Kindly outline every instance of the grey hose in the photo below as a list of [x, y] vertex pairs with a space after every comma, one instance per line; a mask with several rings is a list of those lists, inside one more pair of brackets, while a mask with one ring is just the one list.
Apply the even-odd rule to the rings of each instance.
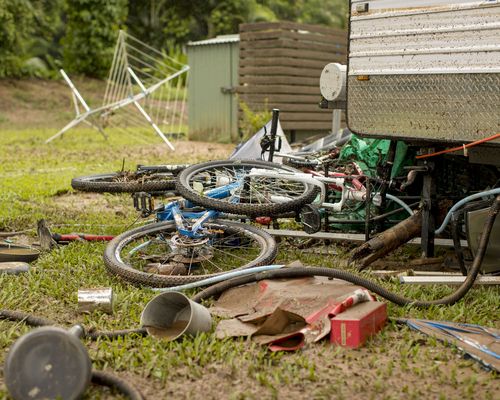
[[428, 307], [433, 305], [448, 304], [453, 304], [460, 300], [471, 288], [479, 272], [487, 247], [491, 231], [497, 215], [500, 209], [500, 194], [495, 199], [490, 209], [480, 241], [477, 253], [475, 257], [471, 268], [467, 277], [461, 286], [453, 293], [440, 299], [429, 301], [424, 301], [407, 298], [396, 294], [388, 290], [382, 286], [374, 282], [362, 277], [346, 271], [336, 269], [317, 267], [293, 267], [259, 273], [247, 276], [240, 277], [219, 283], [208, 288], [195, 295], [191, 300], [198, 302], [220, 294], [233, 287], [266, 279], [293, 278], [312, 276], [322, 276], [344, 280], [363, 287], [400, 306], [411, 305], [419, 307]]

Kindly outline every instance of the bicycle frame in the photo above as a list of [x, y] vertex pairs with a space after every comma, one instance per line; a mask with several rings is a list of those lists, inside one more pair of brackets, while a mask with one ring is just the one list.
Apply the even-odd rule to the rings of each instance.
[[[316, 186], [320, 189], [319, 199], [315, 202], [323, 208], [329, 208], [337, 212], [341, 211], [346, 201], [351, 200], [362, 202], [366, 201], [366, 188], [362, 187], [354, 190], [347, 187], [345, 184], [346, 179], [343, 177], [328, 177], [320, 176], [310, 173], [279, 172], [263, 169], [254, 168], [250, 171], [249, 176], [275, 178], [283, 178], [288, 180], [301, 182]], [[326, 203], [326, 185], [334, 185], [334, 187], [341, 189], [341, 200], [335, 203]], [[373, 196], [372, 202], [378, 206], [381, 202], [381, 197], [378, 193]], [[270, 200], [274, 200], [272, 196]]]

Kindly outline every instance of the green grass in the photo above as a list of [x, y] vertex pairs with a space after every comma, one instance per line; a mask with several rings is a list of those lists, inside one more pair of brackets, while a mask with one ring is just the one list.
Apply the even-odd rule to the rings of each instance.
[[[475, 362], [464, 359], [456, 349], [390, 323], [384, 331], [359, 350], [338, 348], [323, 342], [293, 354], [270, 353], [263, 348], [245, 340], [217, 340], [213, 332], [168, 343], [149, 337], [141, 338], [133, 336], [117, 340], [85, 341], [95, 367], [112, 371], [134, 383], [150, 398], [225, 398], [230, 399], [295, 398], [327, 399], [331, 398], [406, 399], [434, 398], [493, 399], [498, 395], [498, 379], [496, 374], [482, 370]], [[32, 229], [39, 218], [46, 218], [55, 232], [119, 233], [129, 228], [137, 218], [129, 196], [76, 194], [70, 187], [71, 177], [120, 170], [124, 158], [127, 167], [132, 170], [137, 163], [182, 163], [212, 158], [213, 151], [194, 152], [195, 143], [187, 144], [187, 151], [169, 152], [154, 135], [141, 140], [112, 133], [107, 143], [94, 131], [76, 130], [46, 146], [43, 141], [53, 132], [40, 130], [0, 132], [0, 231]], [[142, 309], [155, 294], [150, 290], [134, 287], [107, 273], [102, 261], [105, 244], [97, 243], [74, 243], [42, 255], [27, 274], [18, 276], [0, 275], [0, 308], [15, 309], [50, 318], [67, 327], [80, 321], [85, 327], [103, 330], [138, 326]], [[499, 289], [494, 287], [478, 287], [455, 305], [418, 309], [388, 304], [390, 317], [414, 317], [474, 323], [500, 327], [498, 313], [500, 302]], [[113, 287], [116, 301], [113, 316], [98, 312], [78, 315], [76, 294], [79, 287]], [[305, 254], [283, 241], [278, 261], [287, 262], [300, 258], [304, 264], [338, 267], [349, 252], [349, 246], [336, 246], [338, 256]], [[383, 284], [388, 288], [410, 297], [429, 299], [440, 297], [451, 292], [449, 287], [402, 287], [394, 280]], [[31, 329], [24, 324], [0, 321], [0, 366], [4, 361], [6, 352], [16, 339]], [[91, 387], [85, 398], [117, 398], [116, 394], [99, 387]], [[0, 374], [0, 400], [8, 396]], [[36, 241], [33, 230], [23, 240]]]

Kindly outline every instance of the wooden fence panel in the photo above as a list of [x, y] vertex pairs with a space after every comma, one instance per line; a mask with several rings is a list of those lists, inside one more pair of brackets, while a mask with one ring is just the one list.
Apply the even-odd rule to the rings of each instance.
[[240, 43], [239, 84], [237, 91], [240, 100], [246, 103], [255, 112], [276, 108], [280, 109], [280, 120], [284, 131], [307, 131], [312, 133], [327, 132], [331, 129], [332, 119], [332, 111], [318, 108], [321, 97], [319, 86], [319, 77], [324, 66], [331, 62], [346, 63], [347, 33], [342, 30], [320, 26], [287, 22], [264, 22], [266, 23], [240, 24]]

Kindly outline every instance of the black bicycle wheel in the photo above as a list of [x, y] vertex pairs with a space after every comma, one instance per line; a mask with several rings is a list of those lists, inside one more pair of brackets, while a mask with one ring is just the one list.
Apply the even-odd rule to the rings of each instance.
[[71, 180], [71, 186], [76, 190], [81, 191], [103, 193], [124, 193], [147, 192], [155, 192], [166, 191], [175, 189], [175, 175], [169, 172], [165, 173], [151, 172], [119, 172], [115, 173], [108, 173], [78, 177]]
[[171, 221], [150, 224], [123, 233], [112, 240], [105, 249], [104, 258], [105, 265], [110, 272], [131, 283], [156, 287], [168, 287], [198, 281], [231, 270], [238, 270], [272, 263], [277, 253], [276, 243], [271, 235], [253, 226], [221, 220], [204, 223], [204, 239], [189, 239], [178, 234], [175, 223]]
[[[215, 161], [194, 165], [185, 169], [178, 175], [176, 185], [177, 191], [185, 198], [208, 209], [213, 209], [228, 213], [252, 216], [272, 216], [282, 214], [291, 211], [298, 211], [304, 204], [312, 202], [316, 197], [319, 189], [315, 186], [289, 179], [285, 176], [276, 178], [272, 177], [252, 176], [247, 175], [254, 168], [265, 169], [285, 173], [301, 172], [293, 168], [265, 161], [247, 160], [229, 160], [227, 161]], [[242, 183], [231, 192], [231, 196], [220, 199], [212, 198], [206, 193], [211, 190], [238, 181]]]

